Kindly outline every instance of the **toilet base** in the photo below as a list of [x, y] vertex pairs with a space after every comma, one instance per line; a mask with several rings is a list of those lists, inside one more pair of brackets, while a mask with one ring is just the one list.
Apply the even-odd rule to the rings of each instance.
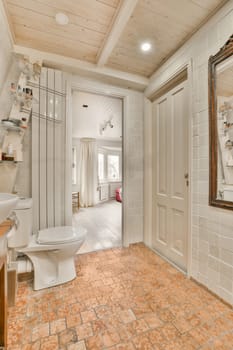
[[34, 269], [34, 278], [33, 289], [38, 290], [50, 287], [55, 286], [68, 282], [72, 280], [76, 277], [76, 273], [74, 261], [74, 257], [68, 257], [59, 250], [55, 250], [53, 251], [27, 252], [26, 254], [31, 261], [33, 265]]
[[[16, 251], [25, 255], [31, 260], [34, 270], [34, 290], [38, 290], [55, 286], [71, 281], [76, 277], [76, 273], [74, 260], [75, 256], [85, 239], [86, 233], [86, 229], [80, 227], [76, 229], [70, 226], [56, 227], [40, 231], [37, 238], [37, 235], [33, 235], [28, 245], [21, 248], [16, 247]], [[42, 242], [44, 243], [38, 243], [38, 236]], [[65, 238], [69, 234], [68, 239]]]

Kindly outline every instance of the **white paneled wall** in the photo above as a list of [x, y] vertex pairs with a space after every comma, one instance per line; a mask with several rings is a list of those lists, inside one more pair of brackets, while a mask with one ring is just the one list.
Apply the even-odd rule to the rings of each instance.
[[[192, 193], [191, 204], [191, 244], [190, 275], [227, 301], [233, 303], [233, 212], [208, 206], [208, 191], [209, 185], [208, 180], [209, 172], [208, 123], [208, 58], [219, 50], [233, 32], [233, 1], [228, 1], [226, 5], [180, 49], [163, 65], [151, 79], [150, 84], [146, 91], [148, 97], [184, 66], [188, 64], [190, 68], [189, 81], [192, 87], [191, 93], [192, 97], [191, 116], [191, 122], [192, 134], [190, 142], [191, 148], [190, 153], [192, 169], [191, 178]], [[151, 175], [148, 164], [148, 159], [150, 159], [151, 147], [147, 142], [145, 145], [145, 154], [147, 167], [146, 172], [146, 180], [150, 181]], [[145, 128], [146, 127], [145, 135], [150, 133], [150, 112], [148, 106], [149, 101], [146, 101], [147, 107]], [[146, 242], [149, 246], [151, 237], [150, 228], [146, 222], [145, 227], [147, 230], [145, 237]], [[147, 221], [147, 207], [150, 213], [150, 200], [147, 198], [145, 205], [145, 221]]]
[[2, 89], [4, 85], [6, 78], [8, 70], [12, 62], [12, 47], [11, 42], [7, 28], [6, 24], [6, 20], [3, 15], [4, 11], [2, 9], [2, 4], [0, 4], [0, 56], [0, 68], [1, 66], [0, 73], [0, 97], [3, 90]]

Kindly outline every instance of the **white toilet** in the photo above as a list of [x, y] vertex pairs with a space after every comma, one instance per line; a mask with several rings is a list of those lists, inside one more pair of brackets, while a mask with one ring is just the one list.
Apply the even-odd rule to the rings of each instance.
[[8, 248], [13, 248], [16, 252], [26, 254], [32, 262], [34, 269], [34, 289], [37, 290], [54, 286], [70, 281], [76, 277], [76, 273], [74, 261], [74, 257], [77, 252], [85, 240], [86, 230], [82, 227], [76, 228], [69, 226], [56, 227], [40, 230], [37, 235], [32, 235], [32, 201], [31, 197], [26, 199], [20, 199], [14, 211], [18, 219], [17, 228], [13, 228], [8, 236]]

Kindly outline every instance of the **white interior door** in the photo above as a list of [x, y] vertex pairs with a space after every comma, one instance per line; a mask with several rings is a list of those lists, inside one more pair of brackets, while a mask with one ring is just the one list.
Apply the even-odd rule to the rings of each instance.
[[155, 249], [182, 269], [187, 271], [187, 263], [188, 209], [188, 103], [186, 82], [183, 82], [168, 92], [153, 103], [153, 240], [152, 244]]

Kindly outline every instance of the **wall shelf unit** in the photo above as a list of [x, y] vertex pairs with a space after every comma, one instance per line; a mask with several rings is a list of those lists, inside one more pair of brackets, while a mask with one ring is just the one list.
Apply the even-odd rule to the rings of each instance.
[[[12, 83], [9, 93], [12, 103], [9, 115], [5, 116], [3, 121], [0, 120], [0, 144], [1, 152], [0, 165], [1, 169], [0, 174], [0, 191], [5, 192], [12, 192], [14, 188], [18, 172], [20, 168], [19, 164], [23, 162], [23, 154], [24, 152], [23, 147], [24, 139], [32, 113], [32, 102], [36, 103], [33, 97], [33, 89], [27, 85], [28, 81], [24, 73], [21, 73], [18, 80], [17, 84]], [[3, 153], [14, 158], [11, 160], [2, 158]], [[22, 91], [21, 95], [17, 92]], [[16, 92], [13, 91], [15, 87]]]

